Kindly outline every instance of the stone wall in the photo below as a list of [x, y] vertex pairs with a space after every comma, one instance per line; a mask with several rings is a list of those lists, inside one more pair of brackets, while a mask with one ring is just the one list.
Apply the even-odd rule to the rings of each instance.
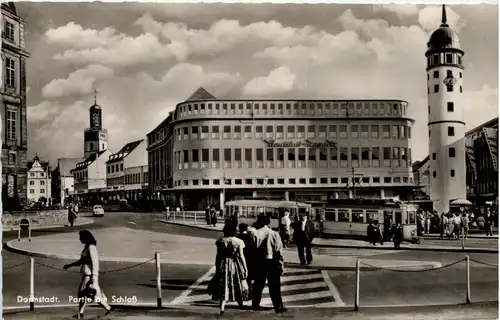
[[51, 210], [35, 211], [17, 212], [13, 212], [13, 214], [7, 213], [3, 213], [2, 218], [2, 222], [4, 230], [6, 229], [17, 228], [20, 220], [26, 218], [30, 220], [32, 227], [48, 226], [67, 223], [67, 212], [66, 208], [61, 210]]

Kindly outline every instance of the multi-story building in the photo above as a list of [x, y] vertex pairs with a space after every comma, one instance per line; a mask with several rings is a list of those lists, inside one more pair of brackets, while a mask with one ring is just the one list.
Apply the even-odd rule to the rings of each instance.
[[168, 117], [147, 135], [148, 169], [148, 181], [149, 197], [160, 198], [162, 195], [164, 198], [167, 193], [164, 191], [173, 189], [173, 163], [172, 159], [173, 141], [172, 137], [174, 125], [174, 114], [172, 111]]
[[[466, 144], [466, 152], [467, 170], [466, 174], [467, 192], [467, 198], [475, 202], [480, 205], [484, 205], [485, 201], [495, 201], [498, 197], [498, 117], [497, 117], [467, 132], [465, 136]], [[428, 197], [430, 194], [430, 183], [429, 156], [423, 160], [415, 162], [413, 166], [413, 171], [415, 184], [421, 187], [421, 197]]]
[[414, 120], [408, 117], [408, 102], [398, 100], [219, 100], [200, 87], [188, 100], [178, 104], [168, 120], [148, 134], [150, 185], [156, 195], [167, 194], [174, 197], [167, 202], [187, 208], [202, 208], [211, 203], [222, 204], [231, 199], [262, 196], [281, 198], [298, 201], [325, 201], [328, 197], [347, 198], [359, 197], [388, 198], [404, 198], [413, 193], [413, 183], [411, 173], [411, 127]]
[[467, 173], [468, 197], [482, 205], [487, 201], [498, 201], [498, 117], [495, 118], [467, 132], [466, 136], [467, 166], [468, 171]]
[[126, 198], [131, 200], [136, 201], [143, 199], [147, 195], [148, 187], [148, 165], [140, 165], [142, 166], [124, 167], [124, 184], [125, 182], [124, 189], [126, 194]]
[[61, 206], [65, 205], [65, 200], [69, 197], [73, 195], [74, 191], [74, 177], [71, 172], [72, 169], [76, 167], [77, 164], [85, 160], [84, 158], [59, 158], [58, 161], [57, 166], [52, 172], [52, 198], [54, 199], [55, 203], [59, 203]]
[[38, 156], [35, 156], [33, 161], [28, 162], [28, 200], [32, 202], [36, 202], [40, 201], [48, 205], [51, 198], [52, 193], [51, 174], [50, 175], [51, 169], [48, 162], [40, 160]]
[[[141, 167], [147, 166], [147, 155], [146, 146], [147, 144], [145, 139], [138, 140], [128, 143], [116, 153], [111, 155], [107, 163], [107, 193], [106, 198], [114, 200], [126, 198], [135, 200], [138, 195], [142, 192], [142, 187], [138, 187], [137, 189], [130, 189], [131, 181], [135, 185], [140, 184], [143, 179], [144, 172], [148, 172]], [[138, 169], [141, 174], [140, 180], [136, 180], [136, 175]], [[133, 180], [130, 180], [130, 174], [133, 173]], [[124, 187], [128, 184], [127, 188]]]
[[98, 201], [103, 199], [103, 195], [106, 190], [106, 163], [111, 153], [109, 150], [105, 150], [98, 153], [93, 153], [83, 161], [78, 163], [75, 168], [71, 172], [75, 178], [74, 187], [74, 195], [76, 199], [85, 203], [95, 203]]
[[25, 22], [17, 13], [14, 3], [10, 2], [1, 3], [2, 31], [1, 53], [2, 59], [2, 83], [0, 88], [2, 104], [0, 108], [0, 114], [3, 121], [2, 127], [2, 152], [1, 156], [2, 176], [2, 198], [4, 210], [15, 209], [19, 208], [27, 199], [27, 114], [26, 91], [26, 61], [30, 54], [25, 50], [24, 31]]

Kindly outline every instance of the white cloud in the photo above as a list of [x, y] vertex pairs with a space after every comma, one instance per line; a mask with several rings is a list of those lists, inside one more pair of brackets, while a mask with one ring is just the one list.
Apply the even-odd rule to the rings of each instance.
[[[418, 20], [422, 28], [428, 31], [435, 30], [441, 24], [442, 12], [442, 6], [426, 6], [425, 8], [421, 9], [418, 15]], [[450, 8], [446, 7], [447, 24], [456, 32], [460, 32], [460, 30], [466, 25], [465, 21], [461, 21], [459, 15]]]
[[109, 46], [111, 41], [115, 45], [125, 38], [127, 38], [127, 36], [123, 34], [117, 34], [115, 29], [110, 27], [104, 28], [103, 30], [85, 29], [80, 25], [71, 22], [66, 25], [55, 29], [51, 28], [45, 34], [46, 41], [51, 44], [55, 44], [77, 48], [86, 49]]
[[499, 97], [498, 88], [492, 88], [484, 83], [480, 90], [472, 91], [468, 91], [466, 86], [464, 89], [464, 109], [466, 125], [467, 130], [470, 130], [492, 119], [493, 115], [498, 116], [498, 104], [497, 104]]
[[95, 81], [97, 80], [111, 77], [113, 74], [113, 70], [99, 65], [91, 65], [83, 69], [80, 69], [72, 73], [65, 79], [57, 79], [53, 80], [48, 84], [42, 88], [42, 93], [43, 97], [48, 99], [65, 97], [66, 96], [72, 96], [89, 94], [93, 90]]
[[[427, 150], [427, 96], [425, 62], [426, 44], [431, 31], [439, 27], [441, 10], [438, 6], [422, 9], [415, 13], [412, 8], [390, 8], [399, 15], [409, 17], [405, 26], [392, 25], [381, 19], [359, 19], [350, 9], [331, 19], [342, 29], [328, 32], [310, 26], [290, 27], [274, 21], [256, 22], [244, 25], [237, 20], [220, 20], [205, 28], [191, 28], [181, 23], [155, 21], [151, 16], [145, 15], [135, 22], [135, 27], [142, 28], [143, 34], [138, 36], [125, 35], [113, 29], [102, 30], [86, 29], [74, 25], [53, 29], [50, 39], [59, 51], [57, 61], [86, 66], [91, 62], [114, 71], [112, 76], [95, 76], [86, 68], [74, 72], [65, 79], [53, 80], [44, 89], [44, 96], [49, 100], [29, 109], [30, 146], [41, 145], [51, 157], [60, 156], [63, 148], [81, 155], [83, 147], [83, 128], [88, 125], [88, 108], [92, 102], [90, 91], [98, 80], [99, 104], [103, 107], [105, 127], [110, 131], [110, 150], [116, 150], [129, 141], [142, 137], [161, 122], [176, 105], [202, 86], [219, 98], [239, 98], [243, 95], [258, 98], [340, 99], [401, 99], [409, 101], [410, 116], [416, 120], [413, 130], [413, 155], [415, 160], [425, 157]], [[465, 115], [468, 125], [477, 125], [497, 115], [497, 95], [493, 84], [473, 91], [471, 84], [465, 87], [466, 110]], [[460, 22], [460, 17], [448, 8], [448, 20], [452, 26]], [[470, 83], [474, 66], [469, 57], [467, 67], [467, 83]], [[86, 101], [67, 102], [80, 99], [82, 94], [88, 94]], [[75, 44], [78, 35], [82, 36], [82, 43]], [[142, 71], [138, 74], [132, 73], [129, 69]]]
[[119, 66], [124, 67], [136, 64], [152, 63], [172, 58], [172, 54], [168, 47], [160, 43], [158, 38], [154, 35], [148, 33], [135, 37], [124, 37], [117, 41], [109, 41], [106, 45], [88, 49], [69, 49], [63, 52], [55, 55], [53, 59], [75, 64], [84, 64], [93, 63], [111, 66]]
[[372, 6], [374, 6], [374, 11], [376, 12], [383, 11], [387, 11], [396, 13], [400, 18], [404, 19], [412, 16], [416, 16], [419, 12], [419, 10], [418, 5], [412, 4], [377, 4]]
[[244, 95], [255, 96], [263, 96], [278, 95], [290, 91], [294, 88], [294, 85], [296, 77], [292, 72], [289, 67], [280, 67], [276, 69], [271, 71], [268, 76], [264, 77], [258, 77], [251, 80], [244, 86], [243, 91]]
[[[186, 63], [182, 63], [171, 67], [160, 79], [155, 79], [144, 72], [132, 77], [123, 76], [105, 77], [100, 77], [98, 89], [99, 93], [98, 102], [103, 110], [103, 125], [108, 130], [110, 150], [116, 151], [131, 140], [145, 137], [146, 133], [160, 123], [165, 115], [174, 108], [176, 104], [188, 98], [198, 87], [202, 86], [217, 96], [222, 95], [236, 86], [241, 86], [239, 75], [222, 72], [210, 72], [200, 66]], [[54, 160], [58, 157], [73, 155], [81, 156], [83, 152], [83, 131], [89, 124], [88, 110], [93, 101], [90, 95], [86, 100], [78, 100], [72, 103], [67, 103], [68, 95], [64, 95], [64, 99], [57, 99], [63, 95], [54, 95], [71, 90], [74, 94], [83, 92], [75, 89], [74, 85], [85, 82], [89, 73], [107, 75], [104, 67], [90, 66], [72, 73], [67, 79], [59, 79], [50, 86], [51, 90], [44, 90], [53, 94], [54, 99], [46, 100], [37, 105], [28, 107], [29, 137], [29, 144], [36, 147], [40, 156]]]

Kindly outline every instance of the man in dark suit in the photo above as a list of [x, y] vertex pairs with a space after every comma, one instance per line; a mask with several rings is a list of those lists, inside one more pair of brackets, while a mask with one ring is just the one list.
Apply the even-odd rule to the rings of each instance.
[[[293, 236], [295, 244], [297, 245], [298, 253], [301, 265], [310, 264], [313, 260], [311, 244], [315, 236], [315, 230], [314, 223], [308, 219], [307, 215], [305, 214], [300, 217], [300, 219], [294, 224], [294, 232]], [[304, 254], [304, 249], [305, 251], [305, 257]]]

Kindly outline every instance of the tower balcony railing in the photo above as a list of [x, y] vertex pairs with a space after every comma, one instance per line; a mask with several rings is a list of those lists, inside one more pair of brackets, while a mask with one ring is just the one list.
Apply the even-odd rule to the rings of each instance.
[[102, 131], [100, 132], [107, 133], [108, 131], [108, 130], [103, 128], [85, 128], [84, 131], [87, 132]]

